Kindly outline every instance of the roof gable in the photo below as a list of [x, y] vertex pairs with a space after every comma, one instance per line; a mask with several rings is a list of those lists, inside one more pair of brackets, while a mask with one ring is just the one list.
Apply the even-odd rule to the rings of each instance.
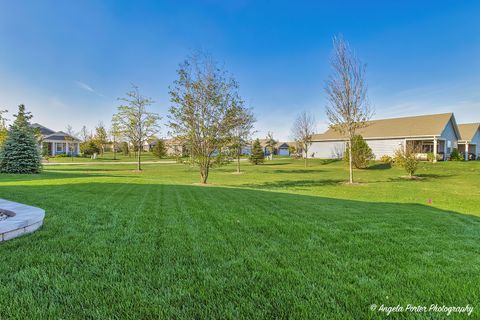
[[[411, 137], [434, 136], [440, 136], [449, 122], [453, 119], [454, 128], [459, 136], [454, 119], [453, 113], [446, 113], [444, 114], [439, 114], [397, 118], [374, 120], [369, 121], [368, 126], [357, 130], [357, 133], [361, 135], [365, 138], [402, 138]], [[341, 134], [331, 128], [322, 134], [317, 134], [313, 136], [313, 141], [324, 140], [339, 140], [344, 138]]]
[[470, 141], [474, 138], [476, 133], [480, 130], [480, 123], [468, 123], [466, 124], [459, 124], [458, 127], [460, 134], [460, 139], [466, 141]]

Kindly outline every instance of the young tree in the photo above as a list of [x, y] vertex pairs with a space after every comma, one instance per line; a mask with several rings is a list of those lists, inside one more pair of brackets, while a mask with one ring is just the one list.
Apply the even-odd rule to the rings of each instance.
[[406, 145], [399, 148], [395, 153], [394, 160], [393, 160], [395, 165], [400, 167], [404, 169], [408, 174], [411, 179], [414, 178], [414, 175], [418, 167], [419, 161], [417, 154], [419, 151], [413, 143], [407, 143]]
[[249, 139], [253, 132], [254, 123], [256, 121], [251, 109], [244, 108], [243, 106], [238, 106], [238, 109], [235, 113], [234, 127], [232, 131], [232, 142], [231, 147], [237, 160], [237, 173], [240, 173], [240, 160], [242, 148]]
[[32, 117], [31, 113], [25, 111], [25, 106], [20, 104], [18, 114], [14, 116], [16, 118], [10, 128], [8, 136], [0, 152], [0, 172], [7, 173], [39, 173], [41, 170], [41, 159], [40, 150], [32, 128], [31, 127], [29, 122]]
[[[371, 149], [361, 135], [357, 134], [352, 138], [352, 154], [353, 158], [352, 160], [353, 166], [357, 169], [364, 169], [368, 167], [369, 161], [374, 159], [375, 157]], [[350, 163], [349, 158], [349, 153], [345, 153], [344, 160], [348, 163]]]
[[67, 155], [70, 155], [72, 162], [73, 160], [74, 153], [76, 152], [75, 142], [76, 144], [76, 137], [75, 139], [76, 134], [73, 129], [71, 125], [68, 125], [65, 133], [67, 134], [64, 138], [65, 141], [67, 146], [67, 151], [66, 149]]
[[113, 158], [115, 160], [117, 159], [116, 156], [118, 145], [118, 144], [122, 138], [122, 134], [120, 129], [118, 125], [115, 121], [112, 120], [112, 123], [110, 131], [110, 135], [112, 140]]
[[170, 91], [171, 101], [174, 105], [170, 108], [169, 123], [173, 136], [179, 137], [183, 144], [188, 146], [192, 162], [199, 167], [201, 182], [203, 184], [207, 183], [210, 169], [215, 163], [211, 157], [217, 152], [221, 153], [229, 144], [232, 140], [232, 133], [235, 126], [235, 121], [238, 117], [238, 106], [243, 105], [238, 93], [238, 83], [207, 54], [199, 52], [190, 56], [177, 70], [178, 77]]
[[112, 121], [118, 128], [122, 135], [126, 137], [137, 150], [137, 170], [141, 172], [141, 156], [143, 143], [159, 132], [160, 128], [159, 122], [161, 118], [157, 113], [149, 112], [146, 108], [153, 104], [153, 100], [142, 95], [137, 86], [132, 86], [132, 90], [126, 93], [126, 98], [118, 98], [126, 104], [118, 107], [118, 113], [114, 115]]
[[315, 132], [315, 120], [314, 116], [304, 111], [299, 114], [294, 122], [292, 129], [292, 135], [295, 141], [300, 147], [305, 160], [305, 167], [307, 167], [308, 150], [312, 143], [312, 139]]
[[94, 140], [100, 150], [100, 152], [103, 156], [105, 150], [105, 146], [108, 142], [108, 138], [107, 131], [103, 123], [103, 122], [100, 121], [97, 125], [95, 129], [95, 131]]
[[0, 110], [0, 148], [4, 143], [7, 138], [8, 134], [8, 129], [6, 123], [6, 119], [3, 114], [9, 112], [6, 110]]
[[275, 140], [272, 132], [268, 132], [266, 139], [266, 146], [268, 151], [269, 149], [270, 154], [269, 156], [270, 160], [273, 160], [273, 157], [278, 141]]
[[340, 38], [335, 37], [333, 40], [334, 47], [331, 62], [333, 73], [326, 82], [325, 90], [328, 98], [328, 104], [326, 108], [327, 116], [330, 122], [330, 127], [342, 134], [348, 143], [349, 163], [349, 181], [353, 184], [352, 140], [356, 133], [357, 129], [366, 127], [373, 114], [368, 103], [367, 96], [367, 87], [365, 75], [366, 71], [366, 65], [362, 63], [351, 50], [347, 42]]
[[91, 137], [91, 135], [86, 126], [84, 125], [83, 125], [80, 132], [80, 138], [83, 143], [89, 141]]
[[261, 146], [259, 139], [256, 139], [253, 144], [252, 149], [251, 156], [250, 154], [249, 160], [252, 164], [256, 165], [260, 164], [264, 162], [264, 152]]
[[160, 139], [158, 139], [157, 138], [156, 143], [152, 150], [153, 155], [160, 159], [166, 157], [167, 153], [167, 152], [164, 140]]

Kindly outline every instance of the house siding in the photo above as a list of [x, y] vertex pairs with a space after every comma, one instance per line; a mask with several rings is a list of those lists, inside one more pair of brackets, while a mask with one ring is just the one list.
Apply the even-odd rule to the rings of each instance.
[[475, 148], [477, 158], [478, 157], [480, 157], [480, 130], [477, 130], [476, 134], [474, 136], [471, 141], [471, 144], [476, 144]]
[[402, 148], [405, 140], [403, 139], [379, 139], [377, 140], [366, 140], [367, 143], [375, 156], [375, 159], [379, 160], [382, 156], [386, 155], [392, 157], [393, 157], [396, 151], [400, 148]]
[[343, 156], [345, 149], [345, 142], [341, 141], [317, 141], [312, 143], [308, 151], [308, 158], [314, 157], [312, 158], [331, 159], [339, 159], [343, 158]]
[[[454, 128], [454, 124], [453, 124], [452, 120], [450, 120], [443, 131], [440, 137], [440, 138], [445, 139], [445, 143], [444, 148], [446, 150], [439, 150], [439, 153], [440, 152], [444, 151], [447, 156], [449, 156], [451, 152], [454, 148], [458, 148], [458, 138]], [[448, 141], [451, 141], [451, 146], [450, 150], [448, 150]]]

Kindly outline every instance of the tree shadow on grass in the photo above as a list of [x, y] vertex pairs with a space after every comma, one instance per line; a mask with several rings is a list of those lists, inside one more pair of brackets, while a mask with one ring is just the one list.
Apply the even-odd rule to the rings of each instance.
[[280, 189], [291, 188], [296, 189], [301, 188], [316, 187], [320, 186], [337, 185], [345, 181], [341, 179], [322, 179], [316, 180], [310, 179], [312, 180], [286, 180], [274, 181], [256, 184], [244, 184], [240, 186], [244, 187], [258, 189]]
[[325, 172], [325, 170], [315, 169], [298, 169], [284, 170], [280, 169], [278, 170], [274, 170], [270, 172], [278, 174], [279, 173], [296, 174], [301, 174], [316, 173], [320, 173]]
[[[33, 234], [0, 243], [0, 281], [3, 295], [16, 297], [2, 301], [2, 317], [21, 319], [23, 315], [40, 311], [52, 318], [107, 318], [111, 317], [148, 318], [162, 310], [164, 318], [202, 318], [205, 314], [205, 300], [209, 303], [208, 315], [222, 316], [231, 311], [231, 301], [240, 301], [234, 312], [240, 318], [319, 318], [373, 318], [368, 306], [373, 302], [382, 302], [388, 294], [392, 301], [417, 301], [418, 297], [432, 296], [446, 304], [479, 300], [478, 279], [472, 277], [478, 270], [480, 243], [480, 219], [419, 204], [357, 201], [248, 189], [178, 185], [124, 183], [73, 183], [67, 188], [54, 183], [50, 185], [0, 186], [0, 193], [3, 198], [41, 207], [46, 210], [45, 224]], [[94, 292], [113, 286], [116, 294], [113, 300], [99, 299]], [[138, 295], [150, 289], [156, 294]], [[42, 298], [31, 300], [32, 295]]]
[[[0, 173], [0, 183], [5, 182], [20, 182], [35, 181], [55, 179], [64, 179], [81, 178], [104, 177], [116, 177], [135, 178], [139, 176], [134, 175], [130, 175], [112, 174], [107, 172], [111, 171], [115, 171], [117, 170], [83, 169], [66, 169], [68, 170], [62, 169], [56, 170], [45, 170], [38, 174], [10, 174]], [[127, 171], [125, 170], [118, 170], [121, 171]]]
[[377, 164], [370, 165], [368, 168], [368, 169], [373, 170], [387, 170], [392, 168], [391, 164], [383, 163], [375, 163]]

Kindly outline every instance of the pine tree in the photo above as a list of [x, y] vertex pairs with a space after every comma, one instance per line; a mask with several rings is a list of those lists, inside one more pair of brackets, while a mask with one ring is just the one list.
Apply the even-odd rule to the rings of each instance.
[[256, 139], [254, 143], [253, 142], [252, 152], [249, 159], [251, 163], [255, 165], [262, 164], [264, 161], [264, 153], [261, 146], [259, 139]]
[[166, 157], [167, 153], [165, 143], [162, 139], [158, 139], [156, 142], [155, 146], [153, 148], [152, 152], [156, 157], [160, 159]]
[[14, 122], [11, 126], [6, 140], [0, 152], [0, 172], [5, 173], [19, 173], [26, 174], [39, 173], [41, 170], [41, 157], [40, 152], [34, 131], [30, 126], [29, 121], [32, 117], [31, 113], [25, 111], [25, 106], [20, 104], [18, 113]]

